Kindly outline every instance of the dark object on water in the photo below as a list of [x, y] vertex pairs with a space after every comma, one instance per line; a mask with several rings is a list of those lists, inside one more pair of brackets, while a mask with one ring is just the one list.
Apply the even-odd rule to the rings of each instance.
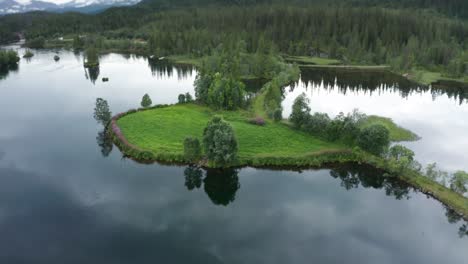
[[103, 77], [102, 80], [104, 82], [108, 82], [109, 80], [109, 78], [105, 77]]
[[57, 55], [55, 55], [54, 58], [55, 61], [59, 61], [60, 59], [61, 58]]

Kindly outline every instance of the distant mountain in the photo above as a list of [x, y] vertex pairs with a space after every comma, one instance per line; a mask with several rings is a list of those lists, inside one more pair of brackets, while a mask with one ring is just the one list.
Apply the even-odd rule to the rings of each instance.
[[43, 11], [56, 12], [58, 13], [74, 11], [74, 12], [89, 13], [97, 13], [111, 7], [118, 6], [127, 6], [137, 4], [141, 0], [71, 0], [62, 4], [56, 4], [51, 2], [36, 0], [25, 1], [25, 0], [20, 1], [18, 0], [0, 0], [0, 15], [29, 12], [30, 11]]

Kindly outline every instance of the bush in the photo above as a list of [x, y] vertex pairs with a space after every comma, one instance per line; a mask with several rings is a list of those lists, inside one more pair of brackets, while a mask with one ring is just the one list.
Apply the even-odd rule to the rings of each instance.
[[152, 101], [149, 95], [147, 94], [146, 94], [142, 97], [141, 106], [145, 108], [152, 106], [150, 105], [152, 105]]
[[315, 113], [309, 117], [304, 125], [304, 130], [309, 133], [320, 136], [324, 136], [326, 134], [328, 126], [330, 125], [331, 121], [330, 117], [325, 113]]
[[249, 122], [250, 123], [255, 125], [264, 126], [266, 123], [264, 119], [260, 117], [255, 117], [257, 118], [250, 119]]
[[277, 108], [273, 113], [273, 117], [274, 121], [276, 121], [277, 122], [282, 120], [283, 119], [282, 115], [282, 111], [283, 112], [281, 108]]
[[26, 46], [30, 48], [40, 49], [45, 47], [45, 39], [42, 37], [36, 37], [38, 38], [31, 39], [26, 41], [25, 46]]
[[189, 161], [194, 161], [198, 160], [201, 156], [201, 146], [199, 141], [198, 138], [191, 137], [187, 137], [184, 141], [184, 157]]
[[225, 121], [219, 116], [215, 116], [207, 125], [208, 126], [204, 129], [203, 138], [203, 146], [208, 159], [215, 166], [223, 167], [232, 163], [237, 160], [237, 155], [238, 147], [237, 140], [234, 134], [234, 131], [230, 124]]
[[178, 99], [178, 103], [182, 104], [186, 102], [186, 98], [185, 94], [179, 94]]
[[390, 142], [389, 133], [388, 129], [382, 125], [376, 124], [377, 125], [372, 125], [361, 130], [357, 139], [357, 143], [359, 147], [366, 151], [375, 155], [381, 155], [388, 146]]

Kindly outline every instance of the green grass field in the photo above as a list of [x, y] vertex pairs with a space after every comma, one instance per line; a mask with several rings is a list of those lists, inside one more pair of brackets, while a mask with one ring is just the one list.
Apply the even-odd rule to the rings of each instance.
[[341, 64], [341, 61], [334, 59], [316, 57], [304, 56], [285, 56], [286, 61], [294, 62], [298, 64], [302, 64], [307, 65], [307, 64], [318, 65], [336, 65]]
[[127, 140], [132, 144], [156, 153], [162, 153], [179, 154], [183, 153], [183, 140], [188, 136], [194, 136], [202, 139], [203, 130], [210, 119], [216, 114], [220, 115], [233, 126], [239, 145], [239, 159], [259, 157], [276, 157], [274, 158], [304, 156], [324, 151], [343, 150], [347, 148], [338, 144], [326, 142], [302, 132], [294, 130], [281, 123], [268, 122], [264, 127], [248, 123], [249, 116], [248, 112], [239, 111], [233, 112], [215, 112], [206, 107], [192, 104], [184, 104], [138, 112], [121, 118], [117, 122]]
[[380, 124], [387, 128], [389, 130], [390, 134], [390, 140], [395, 142], [408, 141], [414, 141], [419, 139], [419, 136], [407, 129], [401, 127], [394, 123], [392, 119], [390, 118], [383, 117], [377, 116], [368, 116], [365, 121], [362, 125], [363, 128], [375, 124]]

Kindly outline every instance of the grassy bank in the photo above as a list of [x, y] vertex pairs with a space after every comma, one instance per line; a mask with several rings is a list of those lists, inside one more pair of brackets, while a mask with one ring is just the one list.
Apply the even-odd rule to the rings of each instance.
[[414, 141], [419, 139], [419, 136], [409, 130], [399, 126], [390, 118], [382, 117], [373, 115], [367, 117], [362, 125], [362, 129], [363, 128], [376, 124], [378, 124], [382, 125], [388, 129], [390, 133], [390, 140], [394, 142], [409, 141]]
[[442, 80], [446, 80], [459, 82], [464, 83], [468, 83], [468, 75], [464, 78], [450, 78], [445, 76], [440, 72], [431, 71], [419, 69], [413, 69], [406, 75], [408, 79], [412, 80], [425, 85], [429, 85]]
[[361, 156], [360, 159], [363, 162], [386, 171], [406, 182], [420, 191], [438, 200], [448, 206], [459, 214], [466, 220], [468, 221], [468, 199], [462, 195], [457, 193], [433, 180], [430, 179], [415, 171], [408, 169], [400, 169], [381, 158], [364, 153], [355, 155]]
[[[253, 160], [258, 164], [260, 160], [269, 160], [288, 159], [296, 157], [314, 156], [319, 153], [334, 153], [345, 151], [346, 147], [338, 144], [326, 142], [299, 131], [292, 130], [286, 125], [279, 123], [269, 122], [264, 126], [253, 125], [248, 122], [250, 117], [249, 113], [241, 111], [231, 112], [216, 112], [206, 107], [193, 104], [183, 104], [168, 107], [137, 112], [120, 118], [117, 123], [129, 143], [147, 151], [152, 152], [155, 157], [161, 157], [167, 155], [178, 157], [183, 161], [183, 140], [188, 136], [194, 136], [201, 139], [205, 126], [214, 115], [222, 115], [224, 119], [231, 123], [235, 131], [239, 144], [239, 165], [247, 165], [252, 164]], [[265, 165], [275, 165], [273, 164], [261, 164]]]
[[186, 136], [194, 136], [201, 139], [204, 128], [213, 115], [222, 115], [233, 127], [239, 143], [239, 161], [233, 166], [278, 167], [318, 167], [331, 163], [355, 162], [368, 164], [384, 170], [413, 186], [424, 193], [431, 196], [452, 208], [466, 219], [468, 219], [468, 199], [433, 181], [412, 170], [399, 168], [383, 159], [369, 154], [357, 149], [349, 149], [342, 145], [323, 141], [308, 134], [292, 129], [286, 124], [267, 121], [265, 126], [252, 125], [248, 121], [251, 115], [247, 111], [225, 112], [226, 111], [216, 112], [206, 107], [193, 104], [178, 104], [180, 105], [165, 106], [148, 109], [133, 110], [113, 118], [110, 131], [114, 141], [124, 154], [142, 161], [157, 161], [171, 163], [185, 163], [183, 152], [183, 141]]
[[293, 56], [285, 55], [283, 56], [285, 60], [292, 63], [296, 63], [300, 65], [339, 65], [343, 63], [339, 60], [326, 58], [315, 57], [305, 56]]

